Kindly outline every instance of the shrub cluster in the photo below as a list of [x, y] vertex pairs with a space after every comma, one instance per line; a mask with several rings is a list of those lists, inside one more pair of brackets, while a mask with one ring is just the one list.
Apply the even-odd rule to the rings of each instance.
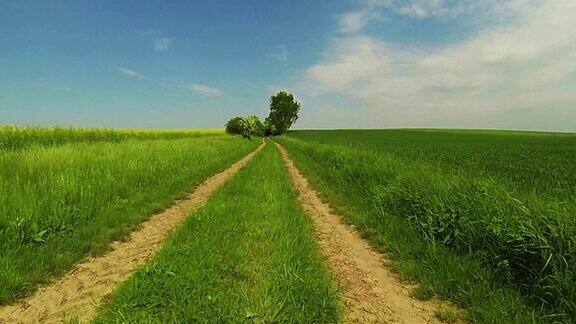
[[249, 115], [244, 117], [235, 117], [228, 121], [225, 127], [227, 134], [234, 135], [241, 135], [244, 137], [249, 139], [253, 136], [261, 137], [270, 135], [270, 130], [272, 126], [267, 123], [268, 122], [262, 123], [256, 115]]

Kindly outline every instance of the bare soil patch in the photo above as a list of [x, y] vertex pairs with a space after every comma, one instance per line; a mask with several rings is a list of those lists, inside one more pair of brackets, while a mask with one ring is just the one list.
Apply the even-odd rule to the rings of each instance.
[[50, 284], [41, 288], [33, 295], [15, 304], [6, 306], [0, 308], [0, 323], [28, 323], [32, 322], [57, 323], [72, 319], [88, 320], [93, 318], [101, 302], [110, 297], [118, 285], [129, 277], [134, 270], [143, 264], [158, 251], [161, 243], [172, 230], [176, 226], [186, 217], [189, 211], [200, 208], [207, 200], [214, 191], [246, 165], [263, 146], [263, 143], [259, 148], [233, 164], [227, 169], [211, 177], [201, 184], [186, 198], [176, 202], [169, 208], [161, 213], [155, 215], [141, 225], [140, 229], [134, 232], [127, 241], [112, 243], [110, 251], [104, 255], [88, 259], [75, 267], [72, 271]]
[[411, 286], [402, 282], [394, 272], [384, 266], [386, 259], [384, 255], [375, 250], [350, 226], [344, 223], [339, 216], [332, 211], [328, 204], [323, 203], [316, 192], [295, 166], [284, 147], [278, 145], [292, 180], [299, 193], [299, 198], [304, 208], [310, 216], [313, 222], [317, 240], [326, 257], [331, 269], [338, 279], [344, 301], [344, 322], [357, 323], [439, 323], [434, 314], [440, 303], [436, 301], [421, 301], [410, 297]]

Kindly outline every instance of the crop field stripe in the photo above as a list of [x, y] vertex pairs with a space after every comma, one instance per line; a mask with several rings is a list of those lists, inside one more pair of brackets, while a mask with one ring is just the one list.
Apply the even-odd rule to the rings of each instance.
[[264, 143], [255, 150], [223, 171], [209, 178], [200, 185], [186, 198], [177, 202], [165, 211], [154, 216], [142, 224], [140, 229], [134, 232], [126, 242], [114, 242], [111, 246], [112, 250], [104, 255], [89, 259], [76, 266], [73, 270], [55, 282], [38, 290], [34, 295], [16, 304], [0, 308], [0, 323], [9, 322], [60, 322], [70, 318], [79, 317], [83, 319], [89, 319], [93, 317], [96, 309], [102, 300], [112, 294], [117, 285], [128, 278], [133, 271], [156, 253], [165, 237], [184, 219], [189, 211], [200, 208], [214, 191], [246, 165], [263, 147]]
[[154, 140], [163, 139], [170, 140], [187, 138], [221, 136], [225, 135], [224, 130], [220, 129], [169, 130], [119, 129], [91, 128], [55, 127], [50, 128], [40, 127], [27, 127], [5, 126], [0, 126], [0, 151], [20, 150], [32, 148], [45, 147], [53, 147], [71, 143], [120, 142], [130, 140]]
[[193, 213], [171, 237], [152, 261], [138, 271], [116, 291], [115, 295], [97, 319], [96, 323], [124, 322], [135, 323], [247, 322], [268, 323], [284, 322], [301, 323], [333, 323], [339, 321], [340, 307], [336, 283], [332, 280], [314, 236], [311, 223], [298, 201], [297, 193], [291, 184], [278, 151], [274, 146], [269, 144], [246, 168], [214, 194], [203, 208]]
[[425, 323], [438, 322], [435, 318], [435, 311], [440, 303], [431, 300], [425, 301], [416, 300], [409, 295], [410, 289], [404, 284], [388, 269], [384, 265], [386, 261], [385, 256], [372, 248], [368, 243], [364, 241], [354, 229], [342, 222], [340, 217], [332, 211], [329, 205], [321, 201], [318, 195], [294, 164], [283, 146], [277, 143], [293, 183], [299, 193], [299, 199], [313, 222], [317, 239], [328, 261], [330, 267], [339, 279], [341, 289], [344, 300], [344, 321], [356, 323], [376, 322], [381, 323], [387, 322], [412, 323]]

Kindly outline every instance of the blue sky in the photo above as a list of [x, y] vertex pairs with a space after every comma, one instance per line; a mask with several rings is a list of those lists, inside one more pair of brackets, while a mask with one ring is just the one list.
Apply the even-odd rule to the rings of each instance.
[[0, 0], [0, 123], [147, 128], [178, 128], [221, 127], [230, 116], [252, 113], [266, 116], [269, 96], [281, 88], [293, 91], [302, 103], [302, 115], [297, 126], [308, 128], [444, 127], [515, 128], [576, 131], [576, 3], [570, 0], [318, 0], [104, 1]]

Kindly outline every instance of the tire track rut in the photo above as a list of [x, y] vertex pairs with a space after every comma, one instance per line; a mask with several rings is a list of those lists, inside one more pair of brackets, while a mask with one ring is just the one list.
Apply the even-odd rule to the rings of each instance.
[[161, 243], [168, 235], [187, 215], [190, 211], [200, 208], [208, 199], [212, 193], [247, 164], [262, 148], [266, 144], [262, 143], [258, 148], [230, 166], [226, 170], [214, 175], [202, 183], [186, 198], [176, 202], [166, 210], [153, 216], [141, 225], [137, 231], [133, 232], [128, 240], [123, 242], [115, 242], [110, 245], [111, 250], [105, 254], [97, 257], [91, 257], [79, 264], [67, 274], [48, 285], [38, 289], [35, 294], [12, 305], [0, 307], [0, 323], [57, 323], [72, 319], [90, 320], [95, 316], [98, 306], [104, 301], [111, 296], [118, 285], [130, 277], [132, 272], [142, 265], [158, 251]]
[[350, 226], [342, 222], [341, 218], [332, 211], [328, 204], [322, 202], [315, 190], [311, 187], [307, 180], [296, 167], [283, 146], [277, 144], [284, 160], [290, 176], [299, 194], [299, 199], [312, 220], [317, 240], [323, 252], [332, 271], [339, 281], [340, 287], [344, 302], [343, 321], [347, 323], [439, 323], [435, 316], [435, 312], [439, 305], [437, 301], [421, 301], [410, 297], [410, 287], [399, 280], [398, 276], [384, 266], [386, 260], [385, 256], [375, 250]]

